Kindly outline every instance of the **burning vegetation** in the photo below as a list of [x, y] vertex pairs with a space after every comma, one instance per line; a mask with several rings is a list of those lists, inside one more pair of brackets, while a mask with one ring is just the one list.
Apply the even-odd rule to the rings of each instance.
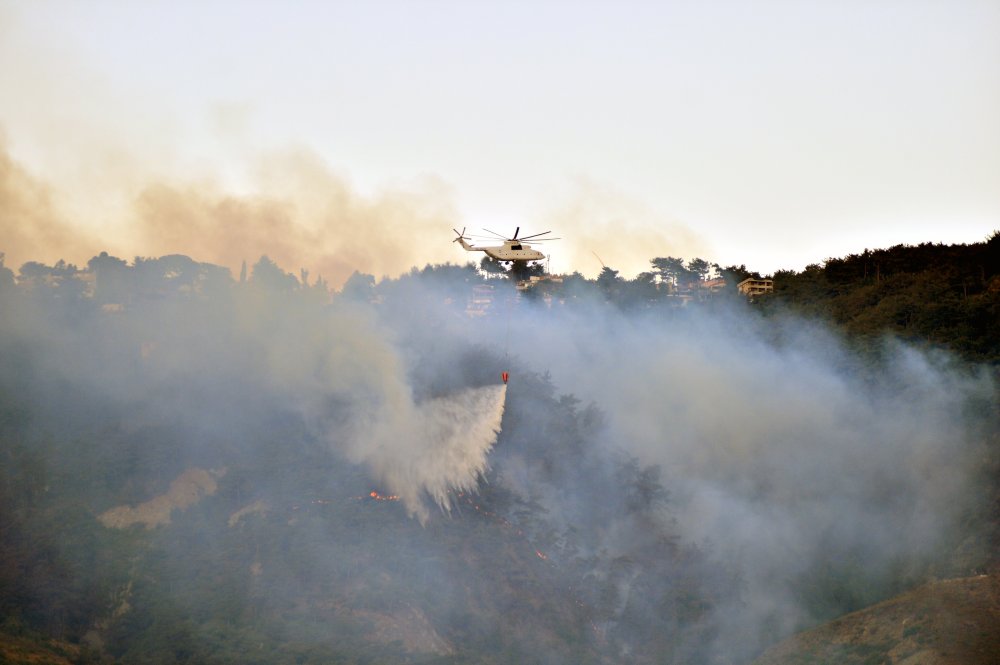
[[[400, 496], [394, 495], [385, 495], [381, 494], [375, 490], [372, 490], [368, 496], [371, 500], [378, 501], [398, 501]], [[363, 496], [358, 498], [364, 498]]]

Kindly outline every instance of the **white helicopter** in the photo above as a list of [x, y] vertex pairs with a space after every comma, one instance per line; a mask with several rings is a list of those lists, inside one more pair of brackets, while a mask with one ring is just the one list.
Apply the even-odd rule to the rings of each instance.
[[465, 227], [460, 233], [457, 229], [453, 229], [458, 237], [452, 242], [459, 242], [466, 251], [482, 251], [488, 256], [499, 261], [511, 262], [524, 265], [531, 261], [545, 260], [545, 255], [522, 241], [529, 240], [536, 242], [552, 241], [560, 238], [540, 238], [552, 232], [547, 231], [518, 239], [520, 227], [517, 227], [511, 239], [488, 229], [483, 229], [495, 237], [504, 241], [503, 245], [499, 246], [475, 247], [466, 242], [474, 237], [465, 235]]

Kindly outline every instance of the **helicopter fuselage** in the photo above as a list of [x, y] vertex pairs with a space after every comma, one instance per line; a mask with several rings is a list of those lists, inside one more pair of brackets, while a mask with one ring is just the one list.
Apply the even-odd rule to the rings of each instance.
[[506, 240], [502, 246], [486, 247], [475, 247], [468, 244], [462, 237], [458, 238], [463, 248], [469, 251], [481, 251], [485, 253], [489, 256], [499, 261], [521, 261], [525, 262], [529, 261], [544, 260], [546, 256], [541, 252], [532, 248], [529, 244], [514, 240]]

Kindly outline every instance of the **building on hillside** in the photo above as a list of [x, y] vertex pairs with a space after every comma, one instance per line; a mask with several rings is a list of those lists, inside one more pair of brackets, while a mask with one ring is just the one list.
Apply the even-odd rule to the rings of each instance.
[[564, 281], [562, 276], [546, 274], [544, 275], [535, 275], [531, 276], [526, 280], [519, 280], [516, 285], [517, 290], [523, 291], [543, 285], [561, 285]]
[[715, 279], [707, 280], [701, 283], [701, 288], [710, 292], [711, 293], [715, 293], [723, 291], [726, 285], [726, 280], [723, 278], [717, 278]]
[[520, 281], [516, 286], [518, 293], [524, 293], [531, 292], [539, 296], [541, 301], [550, 309], [554, 303], [561, 304], [565, 304], [565, 297], [563, 293], [563, 288], [564, 278], [560, 275], [545, 274], [541, 275], [532, 276], [527, 280]]
[[493, 286], [488, 284], [478, 284], [473, 286], [466, 307], [466, 315], [470, 317], [480, 317], [485, 316], [491, 307], [494, 297]]
[[773, 292], [773, 279], [764, 279], [748, 278], [739, 283], [737, 286], [738, 291], [749, 298], [751, 298], [768, 293]]

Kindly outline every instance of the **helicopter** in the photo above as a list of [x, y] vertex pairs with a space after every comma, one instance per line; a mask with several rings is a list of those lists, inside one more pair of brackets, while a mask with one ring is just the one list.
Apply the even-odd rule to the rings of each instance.
[[465, 227], [460, 233], [457, 229], [453, 229], [458, 237], [452, 242], [459, 242], [466, 251], [481, 251], [495, 260], [513, 263], [515, 268], [526, 266], [528, 262], [544, 260], [546, 255], [522, 241], [529, 240], [536, 242], [552, 241], [560, 238], [540, 238], [552, 232], [548, 231], [520, 238], [517, 238], [521, 227], [517, 226], [513, 237], [509, 238], [488, 229], [483, 229], [505, 243], [499, 246], [475, 247], [466, 242], [474, 237], [465, 235]]

